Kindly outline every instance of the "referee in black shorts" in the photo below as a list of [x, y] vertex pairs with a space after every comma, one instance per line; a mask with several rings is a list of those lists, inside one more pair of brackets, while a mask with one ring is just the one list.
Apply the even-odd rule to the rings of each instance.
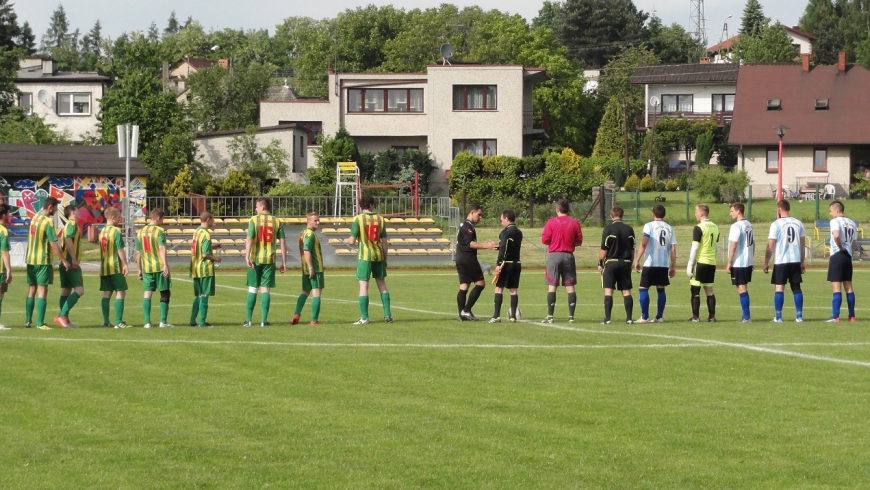
[[635, 244], [635, 236], [633, 228], [621, 222], [625, 211], [620, 207], [615, 205], [610, 212], [610, 217], [613, 222], [603, 229], [598, 269], [602, 277], [602, 285], [604, 289], [604, 309], [605, 317], [602, 325], [611, 324], [611, 313], [613, 305], [613, 294], [614, 290], [622, 291], [626, 316], [626, 323], [631, 324], [633, 316], [633, 299], [631, 295], [632, 283], [631, 273]]
[[[457, 303], [460, 321], [478, 320], [471, 310], [485, 287], [485, 283], [482, 269], [478, 260], [477, 251], [481, 249], [488, 250], [496, 250], [498, 245], [491, 241], [478, 244], [475, 225], [482, 219], [482, 207], [476, 204], [472, 204], [465, 222], [458, 228], [455, 255], [455, 261], [460, 283], [457, 299]], [[474, 287], [469, 294], [469, 287], [472, 283]]]

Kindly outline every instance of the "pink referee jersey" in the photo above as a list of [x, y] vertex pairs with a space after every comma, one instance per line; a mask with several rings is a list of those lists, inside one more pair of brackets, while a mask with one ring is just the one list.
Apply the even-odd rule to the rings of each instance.
[[542, 243], [548, 246], [548, 253], [559, 252], [574, 253], [575, 247], [582, 244], [583, 238], [581, 228], [578, 222], [569, 216], [558, 216], [549, 220], [545, 226], [542, 235]]

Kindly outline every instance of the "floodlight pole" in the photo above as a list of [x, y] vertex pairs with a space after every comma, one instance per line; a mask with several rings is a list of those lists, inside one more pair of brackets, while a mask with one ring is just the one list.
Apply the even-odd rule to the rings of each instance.
[[778, 172], [777, 194], [776, 198], [777, 202], [783, 200], [783, 186], [782, 182], [783, 172], [783, 165], [782, 161], [783, 155], [783, 138], [786, 132], [789, 128], [783, 125], [779, 125], [773, 129], [775, 129], [779, 138], [778, 157]]
[[134, 229], [131, 209], [130, 194], [131, 190], [130, 179], [130, 163], [131, 157], [138, 157], [138, 137], [139, 129], [138, 125], [127, 124], [117, 126], [117, 133], [119, 157], [125, 158], [125, 174], [124, 197], [122, 201], [122, 212], [124, 223], [123, 227], [125, 238], [127, 241], [127, 252], [128, 262], [132, 257], [134, 248], [131, 244], [134, 236]]

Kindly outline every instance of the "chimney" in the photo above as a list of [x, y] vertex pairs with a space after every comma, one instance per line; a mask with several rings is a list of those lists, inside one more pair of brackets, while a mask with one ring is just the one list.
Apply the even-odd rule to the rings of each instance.
[[841, 72], [845, 72], [846, 68], [846, 54], [843, 50], [838, 53], [838, 70]]
[[803, 72], [808, 72], [810, 67], [809, 60], [810, 62], [810, 54], [808, 53], [802, 53], [801, 55], [802, 69]]
[[710, 62], [710, 58], [708, 57], [703, 57], [699, 59], [700, 64], [709, 64]]
[[43, 75], [54, 75], [57, 71], [57, 62], [51, 59], [43, 59], [42, 62], [42, 71]]

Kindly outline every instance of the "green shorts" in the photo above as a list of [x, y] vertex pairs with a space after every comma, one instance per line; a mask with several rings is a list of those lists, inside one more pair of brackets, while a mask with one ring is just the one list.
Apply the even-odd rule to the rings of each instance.
[[7, 274], [7, 272], [0, 273], [0, 293], [4, 293], [7, 292], [8, 287], [7, 278]]
[[275, 274], [276, 264], [260, 264], [254, 263], [254, 268], [247, 268], [247, 278], [246, 283], [248, 287], [255, 287], [274, 288], [276, 284], [275, 281]]
[[362, 281], [366, 281], [372, 278], [379, 279], [383, 279], [387, 276], [386, 269], [386, 264], [382, 261], [375, 262], [363, 260], [359, 260], [357, 268], [357, 280]]
[[53, 283], [53, 265], [35, 265], [27, 264], [26, 268], [27, 282], [28, 285], [34, 285], [45, 286]]
[[318, 272], [320, 273], [315, 273], [315, 277], [313, 279], [306, 275], [302, 274], [302, 287], [303, 291], [309, 291], [313, 289], [323, 289], [325, 286], [325, 278], [323, 272]]
[[193, 278], [193, 283], [194, 293], [196, 297], [205, 295], [210, 296], [215, 296], [215, 279], [212, 275], [211, 277], [205, 277]]
[[143, 291], [165, 291], [171, 289], [171, 277], [164, 277], [162, 273], [143, 273]]
[[58, 273], [60, 281], [60, 288], [71, 289], [83, 286], [82, 272], [81, 267], [79, 267], [73, 270], [68, 270], [61, 264], [58, 270]]
[[113, 274], [108, 276], [100, 276], [100, 291], [125, 291], [128, 289], [126, 279], [122, 274]]

